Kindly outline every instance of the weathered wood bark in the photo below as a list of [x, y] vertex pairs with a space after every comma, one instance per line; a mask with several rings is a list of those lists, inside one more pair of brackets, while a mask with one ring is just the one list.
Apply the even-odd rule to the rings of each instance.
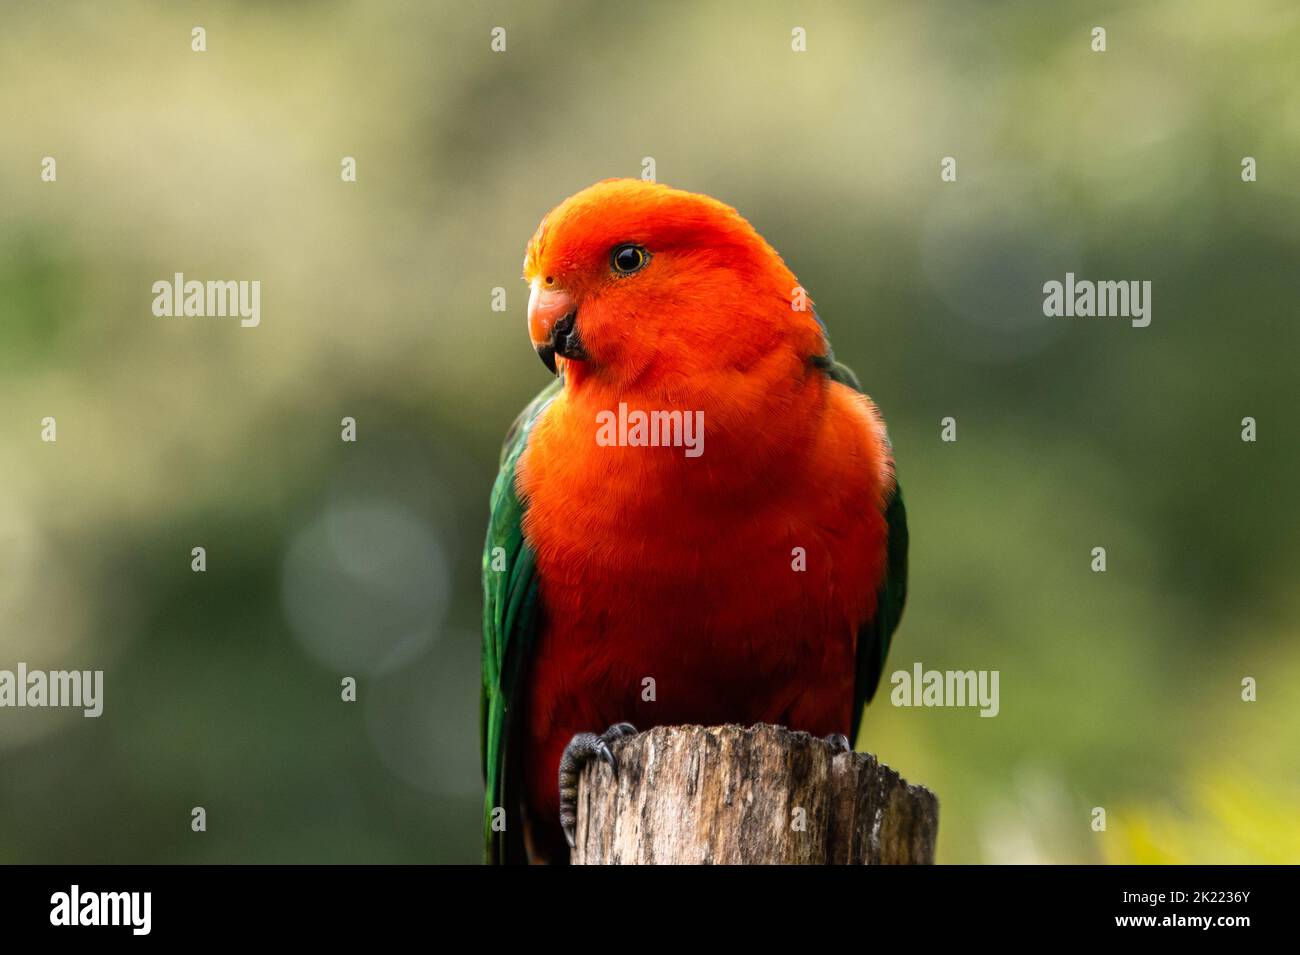
[[760, 724], [748, 729], [736, 725], [659, 727], [620, 741], [614, 747], [619, 772], [596, 760], [584, 768], [579, 785], [576, 842], [571, 858], [575, 864], [641, 863], [820, 864], [933, 863], [938, 821], [938, 800], [930, 790], [907, 782], [869, 753], [836, 753], [829, 744], [806, 733]]

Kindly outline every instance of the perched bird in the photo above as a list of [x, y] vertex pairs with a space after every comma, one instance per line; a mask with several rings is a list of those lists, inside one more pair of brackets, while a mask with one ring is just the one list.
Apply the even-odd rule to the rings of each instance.
[[877, 685], [905, 601], [907, 546], [905, 514], [884, 422], [852, 372], [834, 359], [823, 324], [781, 257], [736, 210], [712, 198], [636, 179], [600, 181], [564, 201], [545, 217], [527, 247], [523, 276], [529, 284], [528, 327], [533, 347], [557, 378], [525, 409], [507, 435], [492, 496], [483, 567], [485, 593], [481, 722], [488, 861], [566, 861], [572, 843], [578, 771], [592, 757], [615, 765], [610, 742], [637, 726], [769, 722], [823, 736], [845, 747]]

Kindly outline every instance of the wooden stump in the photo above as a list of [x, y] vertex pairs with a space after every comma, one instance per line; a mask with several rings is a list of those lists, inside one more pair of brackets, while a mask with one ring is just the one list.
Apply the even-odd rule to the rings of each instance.
[[748, 729], [736, 725], [660, 727], [616, 742], [617, 779], [609, 766], [596, 760], [585, 767], [579, 782], [576, 844], [570, 858], [576, 864], [848, 864], [933, 863], [938, 823], [938, 800], [930, 790], [908, 783], [869, 753], [836, 753], [829, 744], [806, 733], [760, 723]]

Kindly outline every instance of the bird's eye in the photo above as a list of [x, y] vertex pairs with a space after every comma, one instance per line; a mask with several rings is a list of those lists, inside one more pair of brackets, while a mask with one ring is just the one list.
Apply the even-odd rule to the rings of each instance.
[[616, 272], [622, 274], [631, 274], [643, 268], [649, 260], [649, 254], [645, 249], [637, 245], [628, 243], [615, 247], [612, 253], [611, 262], [612, 269]]

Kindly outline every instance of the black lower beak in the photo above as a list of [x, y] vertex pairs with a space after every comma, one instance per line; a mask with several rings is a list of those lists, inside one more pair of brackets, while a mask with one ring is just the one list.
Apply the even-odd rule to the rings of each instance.
[[575, 309], [563, 316], [552, 328], [549, 342], [534, 347], [542, 361], [552, 374], [557, 374], [555, 359], [557, 355], [569, 359], [586, 360], [587, 356], [579, 335], [576, 323], [577, 313]]
[[557, 374], [557, 369], [555, 361], [555, 349], [552, 344], [548, 343], [540, 345], [534, 345], [535, 349], [542, 362], [553, 375]]

